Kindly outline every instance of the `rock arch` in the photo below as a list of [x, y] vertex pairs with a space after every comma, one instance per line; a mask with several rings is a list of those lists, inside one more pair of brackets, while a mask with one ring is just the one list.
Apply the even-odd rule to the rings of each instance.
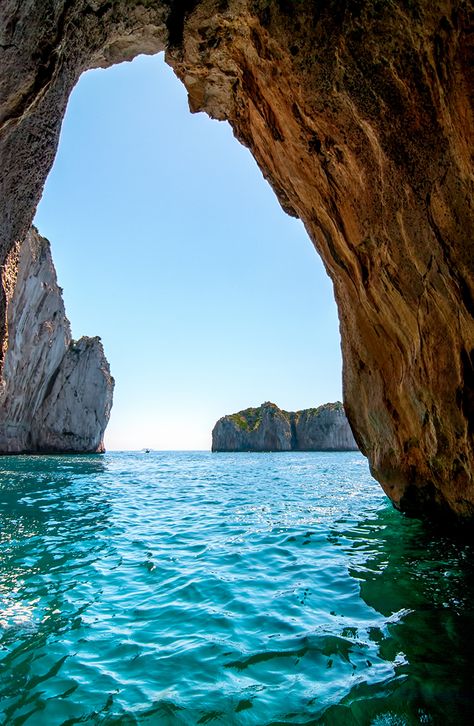
[[[167, 60], [188, 89], [190, 108], [230, 122], [238, 139], [249, 147], [285, 210], [303, 221], [332, 278], [339, 311], [343, 353], [345, 406], [359, 445], [369, 458], [372, 471], [396, 506], [412, 515], [470, 517], [474, 514], [473, 448], [474, 412], [474, 277], [471, 144], [473, 120], [470, 92], [474, 86], [469, 29], [473, 10], [470, 0], [298, 0], [67, 0], [18, 2], [5, 0], [0, 10], [0, 195], [0, 264], [29, 227], [57, 146], [60, 126], [69, 94], [82, 71], [165, 49]], [[0, 304], [0, 339], [6, 344], [3, 308]]]

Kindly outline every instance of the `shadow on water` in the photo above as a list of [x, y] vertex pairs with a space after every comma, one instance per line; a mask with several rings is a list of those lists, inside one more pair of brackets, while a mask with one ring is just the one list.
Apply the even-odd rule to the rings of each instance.
[[[70, 591], [83, 587], [81, 575], [92, 562], [101, 556], [106, 544], [99, 534], [108, 527], [108, 504], [93, 478], [104, 471], [104, 464], [100, 456], [21, 456], [0, 458], [0, 673], [0, 704], [5, 723], [22, 724], [29, 714], [38, 710], [37, 696], [32, 694], [41, 681], [50, 678], [60, 670], [64, 658], [46, 666], [46, 672], [40, 677], [32, 675], [34, 661], [44, 657], [42, 650], [52, 638], [58, 638], [77, 626], [85, 609], [100, 593], [84, 593], [83, 597], [69, 598]], [[25, 714], [20, 718], [13, 718], [12, 714], [23, 707]], [[76, 575], [71, 578], [72, 569]]]
[[386, 618], [386, 627], [369, 628], [368, 636], [377, 646], [379, 657], [394, 664], [394, 675], [383, 684], [364, 681], [355, 685], [339, 704], [329, 707], [320, 719], [310, 722], [332, 726], [348, 726], [369, 724], [373, 726], [410, 726], [414, 724], [462, 725], [474, 722], [474, 681], [472, 665], [474, 634], [474, 549], [473, 544], [444, 536], [419, 521], [407, 519], [389, 508], [346, 529], [344, 521], [337, 522], [330, 535], [330, 542], [346, 551], [350, 576], [359, 582], [361, 597], [365, 603]]

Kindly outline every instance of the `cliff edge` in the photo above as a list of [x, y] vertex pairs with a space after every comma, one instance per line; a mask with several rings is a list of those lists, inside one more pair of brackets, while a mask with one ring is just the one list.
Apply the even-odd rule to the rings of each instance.
[[84, 337], [77, 341], [73, 341], [51, 255], [49, 242], [32, 227], [22, 243], [16, 246], [10, 255], [3, 270], [3, 280], [7, 293], [7, 335], [3, 370], [0, 385], [0, 453], [61, 453], [65, 452], [88, 453], [104, 451], [103, 436], [111, 411], [114, 382], [99, 338]]
[[358, 449], [341, 402], [325, 404], [317, 408], [312, 408], [295, 412], [286, 412], [269, 401], [256, 408], [249, 408], [234, 414], [223, 416], [216, 424], [212, 433], [212, 451], [350, 451]]

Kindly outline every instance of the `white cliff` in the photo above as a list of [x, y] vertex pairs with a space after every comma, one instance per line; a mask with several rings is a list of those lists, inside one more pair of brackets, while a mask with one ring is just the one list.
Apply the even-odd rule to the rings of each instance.
[[7, 293], [7, 314], [8, 336], [0, 388], [0, 453], [41, 452], [100, 452], [104, 450], [103, 436], [111, 411], [114, 382], [99, 338], [84, 337], [76, 342], [72, 340], [70, 328], [52, 260], [49, 242], [32, 228], [23, 242], [16, 247], [1, 274]]

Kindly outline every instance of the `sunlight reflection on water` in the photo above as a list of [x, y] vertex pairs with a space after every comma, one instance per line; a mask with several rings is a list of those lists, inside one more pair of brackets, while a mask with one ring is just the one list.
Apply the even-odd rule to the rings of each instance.
[[218, 454], [188, 452], [71, 457], [21, 457], [6, 460], [0, 486], [1, 520], [0, 561], [0, 709], [5, 725], [52, 726], [71, 724], [329, 724], [467, 724], [473, 715], [469, 636], [473, 634], [471, 547], [434, 537], [420, 523], [403, 518], [390, 507], [360, 454]]

